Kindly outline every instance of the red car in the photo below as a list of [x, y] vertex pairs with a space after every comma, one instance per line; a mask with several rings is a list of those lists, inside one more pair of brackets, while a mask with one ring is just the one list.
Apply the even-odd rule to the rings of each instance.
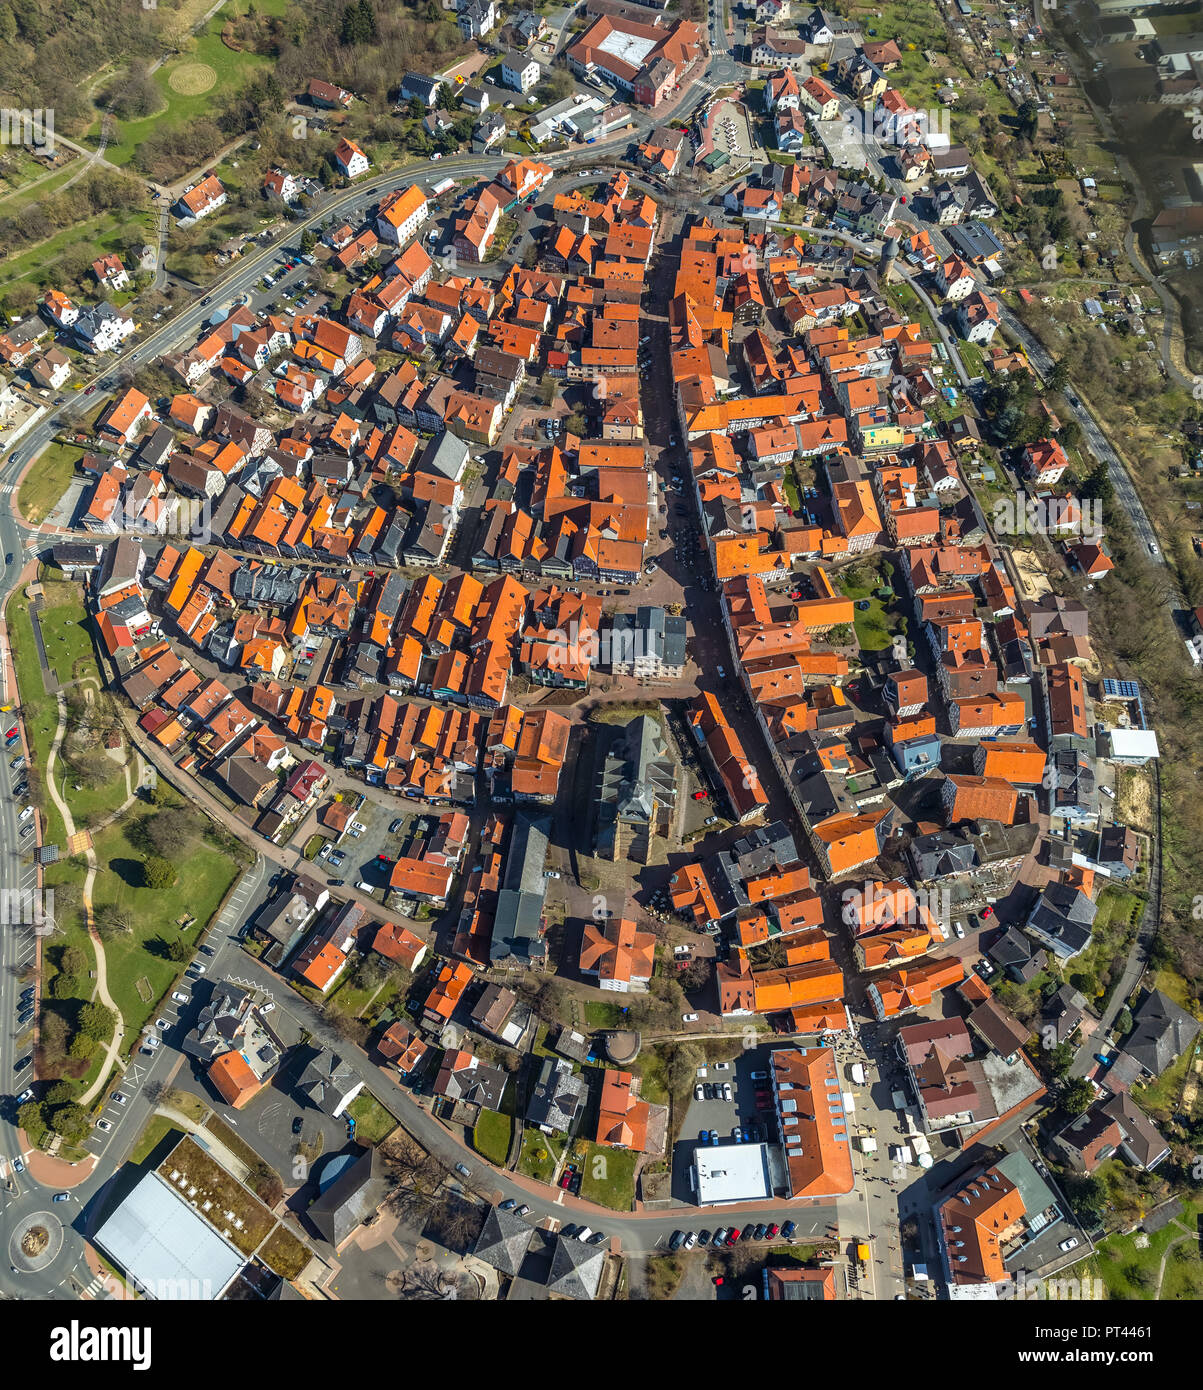
[[982, 910], [980, 915], [983, 919], [987, 919], [993, 916], [993, 907], [990, 905], [986, 905]]
[[728, 1247], [733, 1246], [739, 1239], [741, 1234], [739, 1228], [732, 1228], [725, 1240], [724, 1244]]
[[559, 1186], [564, 1189], [568, 1188], [574, 1176], [574, 1169], [570, 1167], [565, 1169], [559, 1182]]
[[775, 1223], [768, 1225], [766, 1236], [771, 1239], [776, 1237], [779, 1233], [779, 1226]]
[[705, 790], [699, 790], [692, 794], [692, 799], [697, 800], [703, 800], [708, 798], [709, 793]]
[[526, 205], [526, 212], [532, 212], [535, 208], [535, 204], [531, 203], [531, 204]]

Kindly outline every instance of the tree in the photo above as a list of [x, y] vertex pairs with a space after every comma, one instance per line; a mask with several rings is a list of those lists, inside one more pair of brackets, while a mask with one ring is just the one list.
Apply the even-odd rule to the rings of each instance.
[[43, 1097], [43, 1105], [48, 1106], [53, 1106], [71, 1099], [74, 1093], [72, 1087], [69, 1082], [59, 1080], [53, 1083], [48, 1087]]
[[53, 977], [50, 986], [51, 997], [57, 1000], [72, 998], [75, 994], [78, 987], [78, 980], [73, 976], [60, 972]]
[[1094, 1098], [1094, 1090], [1085, 1078], [1075, 1078], [1064, 1085], [1061, 1091], [1060, 1098], [1061, 1107], [1068, 1116], [1075, 1117], [1081, 1115], [1088, 1109]]
[[115, 1024], [114, 1012], [106, 1006], [96, 1002], [90, 1002], [83, 1005], [79, 1015], [79, 1030], [96, 1041], [107, 1043], [113, 1035]]
[[87, 966], [86, 958], [82, 950], [77, 946], [64, 946], [59, 955], [59, 969], [65, 974], [77, 978], [81, 977], [85, 973]]
[[157, 855], [153, 855], [144, 862], [142, 869], [143, 884], [150, 889], [163, 890], [171, 887], [175, 884], [177, 877], [175, 869], [169, 861]]
[[77, 1102], [69, 1101], [56, 1107], [51, 1113], [49, 1123], [50, 1128], [69, 1142], [78, 1144], [83, 1142], [91, 1131], [91, 1124], [87, 1112]]
[[122, 936], [132, 935], [133, 929], [133, 918], [131, 913], [116, 904], [110, 904], [103, 908], [96, 918], [96, 930], [103, 940], [109, 940]]
[[1132, 1016], [1129, 1008], [1125, 1005], [1120, 1011], [1116, 1018], [1113, 1030], [1116, 1036], [1123, 1036], [1132, 1030], [1133, 1023]]
[[836, 625], [830, 629], [827, 638], [829, 644], [833, 646], [840, 646], [850, 644], [854, 630], [850, 624], [844, 623]]
[[94, 1054], [96, 1047], [96, 1042], [85, 1034], [78, 1031], [72, 1038], [68, 1048], [69, 1056], [76, 1059], [88, 1059]]
[[1055, 361], [1047, 380], [1047, 385], [1050, 390], [1056, 392], [1063, 392], [1069, 383], [1069, 371], [1066, 359], [1062, 358]]
[[17, 1111], [17, 1124], [28, 1134], [36, 1134], [46, 1127], [45, 1117], [43, 1113], [43, 1107], [38, 1101], [29, 1101], [22, 1105]]
[[190, 950], [186, 943], [179, 936], [166, 940], [165, 945], [166, 953], [170, 959], [177, 962], [185, 959], [190, 955]]

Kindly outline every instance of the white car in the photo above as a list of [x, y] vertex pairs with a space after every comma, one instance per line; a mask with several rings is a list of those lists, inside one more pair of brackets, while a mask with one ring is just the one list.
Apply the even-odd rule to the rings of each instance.
[[173, 991], [171, 995], [172, 1000], [179, 1003], [188, 1003], [190, 999], [188, 995], [179, 991]]
[[695, 1085], [694, 1095], [696, 1101], [702, 1101], [704, 1098], [704, 1089], [701, 1083]]
[[547, 870], [544, 874], [544, 878], [552, 880], [557, 880], [561, 878], [560, 872], [552, 870]]
[[196, 975], [202, 975], [206, 973], [206, 969], [205, 965], [194, 961], [188, 968], [188, 971]]
[[146, 1039], [146, 1047], [152, 1050], [161, 1046], [161, 1042], [159, 1038], [153, 1035], [149, 1035]]
[[1060, 1251], [1067, 1252], [1078, 1247], [1080, 1241], [1075, 1237], [1061, 1242], [1058, 1247]]
[[26, 806], [20, 813], [18, 819], [21, 821], [26, 821], [32, 816], [33, 812], [32, 806]]
[[123, 1106], [127, 1104], [128, 1098], [124, 1093], [117, 1091], [111, 1096], [111, 1100], [116, 1104]]
[[733, 1092], [730, 1082], [722, 1083], [723, 1097], [724, 1101], [729, 1102], [733, 1102]]
[[111, 1131], [113, 1127], [112, 1123], [106, 1119], [102, 1119], [97, 1122], [96, 1128], [103, 1133], [107, 1133]]
[[682, 1015], [682, 1021], [686, 1023], [691, 1023], [699, 1020], [699, 1013], [693, 1012], [691, 1013], [686, 1013]]

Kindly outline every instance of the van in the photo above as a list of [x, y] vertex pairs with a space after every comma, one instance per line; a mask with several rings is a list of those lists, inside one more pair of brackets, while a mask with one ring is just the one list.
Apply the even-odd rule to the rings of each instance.
[[594, 1233], [588, 1226], [582, 1226], [576, 1234], [576, 1239], [584, 1244]]
[[374, 891], [373, 887], [365, 882], [360, 881], [355, 885], [359, 891], [370, 894]]

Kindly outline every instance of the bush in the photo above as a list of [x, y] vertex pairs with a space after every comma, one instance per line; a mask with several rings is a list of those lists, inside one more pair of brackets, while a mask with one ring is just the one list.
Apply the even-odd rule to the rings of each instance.
[[84, 1005], [79, 1014], [79, 1031], [96, 1041], [107, 1043], [114, 1033], [115, 1019], [112, 1010], [99, 1003], [92, 1002]]
[[161, 890], [169, 888], [175, 884], [177, 876], [173, 867], [169, 861], [158, 856], [152, 856], [144, 862], [142, 869], [144, 886], [152, 889]]

